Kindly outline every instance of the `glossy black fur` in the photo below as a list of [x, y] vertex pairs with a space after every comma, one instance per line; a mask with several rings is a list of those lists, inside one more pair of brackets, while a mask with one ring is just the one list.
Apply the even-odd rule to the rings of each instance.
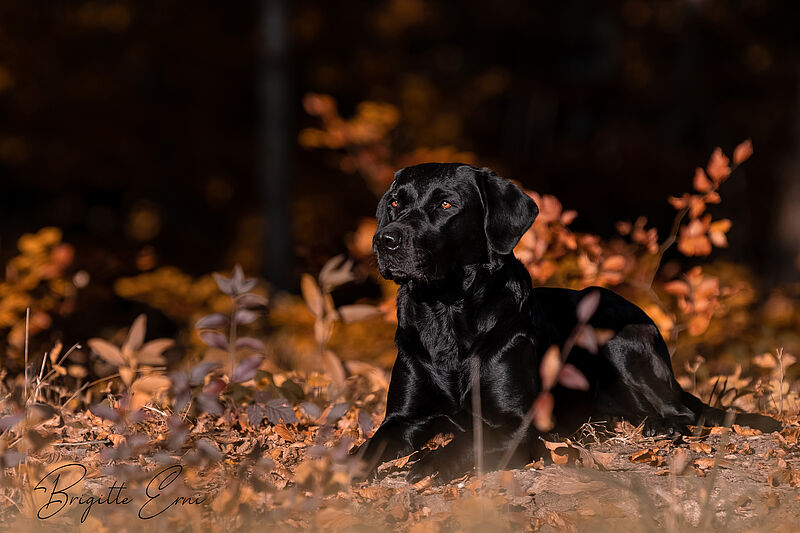
[[[434, 473], [447, 480], [474, 466], [470, 361], [479, 360], [480, 392], [484, 463], [489, 470], [496, 467], [540, 390], [540, 359], [550, 345], [563, 346], [576, 324], [576, 305], [589, 291], [601, 291], [600, 304], [588, 323], [597, 328], [613, 330], [616, 335], [594, 355], [576, 346], [567, 360], [581, 370], [591, 384], [588, 392], [558, 387], [554, 388], [556, 432], [567, 436], [588, 420], [626, 419], [636, 425], [643, 423], [647, 434], [686, 432], [687, 424], [721, 424], [725, 414], [683, 391], [675, 380], [667, 347], [654, 323], [641, 309], [609, 290], [594, 287], [580, 291], [552, 288], [532, 288], [530, 276], [511, 251], [539, 213], [536, 204], [516, 186], [486, 170], [458, 164], [424, 164], [400, 170], [377, 208], [378, 228], [373, 242], [382, 276], [399, 282], [397, 343], [398, 352], [388, 393], [386, 417], [377, 432], [355, 452], [366, 462], [370, 475], [381, 462], [415, 451], [437, 433], [453, 432], [453, 442], [425, 456], [413, 465], [408, 477], [413, 481]], [[530, 425], [508, 466], [522, 466], [540, 454], [538, 432]], [[781, 426], [773, 418], [752, 414], [737, 414], [737, 422], [771, 432]]]

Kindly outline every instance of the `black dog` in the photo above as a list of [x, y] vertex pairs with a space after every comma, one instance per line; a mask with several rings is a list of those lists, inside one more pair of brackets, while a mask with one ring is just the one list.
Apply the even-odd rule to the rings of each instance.
[[[550, 345], [563, 346], [577, 324], [576, 305], [590, 292], [599, 291], [600, 301], [588, 324], [616, 334], [595, 354], [576, 346], [569, 353], [568, 362], [577, 367], [589, 381], [589, 390], [573, 390], [559, 385], [554, 388], [556, 432], [567, 435], [589, 420], [627, 419], [650, 435], [685, 433], [689, 424], [721, 424], [726, 414], [682, 390], [675, 380], [667, 347], [653, 321], [638, 307], [607, 289], [592, 287], [581, 291], [532, 287], [530, 276], [511, 251], [539, 213], [534, 201], [513, 184], [487, 170], [466, 165], [429, 163], [401, 169], [377, 207], [377, 229], [373, 242], [381, 275], [400, 284], [397, 301], [398, 325], [396, 340], [398, 352], [388, 393], [386, 417], [376, 433], [355, 452], [367, 463], [370, 475], [379, 463], [415, 451], [437, 433], [454, 433], [453, 441], [416, 462], [408, 475], [412, 481], [438, 472], [441, 479], [450, 479], [474, 466], [471, 364], [478, 363], [483, 459], [487, 469], [499, 467], [503, 457], [510, 466], [522, 466], [540, 454], [538, 431], [523, 422], [541, 389], [540, 360]], [[768, 431], [780, 429], [778, 421], [762, 415], [738, 414], [735, 422]]]

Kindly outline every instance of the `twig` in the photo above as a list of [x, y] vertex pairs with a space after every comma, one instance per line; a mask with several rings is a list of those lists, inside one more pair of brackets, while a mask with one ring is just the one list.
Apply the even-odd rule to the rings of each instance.
[[230, 320], [229, 341], [230, 374], [229, 381], [232, 385], [235, 369], [235, 345], [237, 338], [237, 322], [236, 318], [237, 308], [237, 302], [236, 298], [232, 298], [232, 307]]
[[24, 380], [24, 394], [26, 405], [28, 401], [28, 375], [29, 353], [29, 333], [30, 311], [30, 307], [27, 307], [26, 310], [25, 331], [24, 354], [25, 363]]
[[[96, 380], [89, 383], [85, 384], [72, 395], [67, 401], [63, 403], [59, 410], [61, 410], [75, 398], [86, 389], [103, 382], [111, 380], [120, 376], [119, 372]], [[146, 369], [136, 369], [135, 372], [140, 373], [145, 371], [162, 370], [166, 367], [150, 367]]]
[[779, 416], [781, 416], [783, 411], [783, 400], [784, 392], [783, 394], [784, 374], [784, 369], [782, 361], [783, 355], [783, 347], [776, 349], [777, 358], [779, 362], [780, 368], [779, 396]]
[[483, 428], [480, 393], [480, 361], [478, 357], [473, 355], [470, 362], [472, 407], [473, 423], [473, 445], [477, 471], [480, 477], [484, 471], [483, 450]]
[[169, 417], [168, 413], [165, 412], [154, 407], [147, 405], [145, 405], [141, 408], [151, 411], [155, 412], [165, 417]]
[[10, 497], [3, 493], [0, 493], [0, 497], [1, 496], [7, 500], [21, 513], [23, 512], [22, 510], [17, 503], [13, 501]]
[[109, 444], [112, 442], [108, 439], [101, 439], [97, 440], [74, 442], [67, 442], [51, 443], [52, 446], [78, 446], [100, 444]]
[[37, 382], [36, 387], [33, 394], [33, 401], [36, 402], [38, 398], [43, 375], [47, 358], [47, 352], [45, 352], [44, 356], [43, 356], [39, 374], [37, 378]]
[[680, 226], [683, 219], [689, 211], [689, 207], [687, 205], [677, 213], [670, 231], [670, 233], [666, 240], [660, 245], [656, 255], [656, 261], [647, 284], [648, 286], [652, 287], [653, 282], [658, 271], [665, 252], [675, 243]]
[[80, 343], [76, 343], [66, 352], [61, 357], [56, 363], [48, 372], [43, 378], [45, 382], [52, 374], [56, 372], [55, 366], [60, 366], [68, 357], [71, 353], [77, 349], [82, 349], [82, 345]]

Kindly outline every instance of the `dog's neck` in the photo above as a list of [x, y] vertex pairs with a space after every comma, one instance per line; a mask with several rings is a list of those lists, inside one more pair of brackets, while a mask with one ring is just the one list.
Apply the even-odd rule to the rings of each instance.
[[452, 331], [459, 343], [464, 342], [468, 345], [481, 335], [494, 327], [494, 323], [501, 314], [497, 309], [512, 309], [515, 302], [518, 306], [517, 313], [523, 313], [528, 303], [532, 288], [531, 279], [526, 269], [513, 255], [509, 254], [500, 265], [464, 265], [446, 277], [433, 283], [429, 282], [411, 281], [402, 285], [398, 293], [398, 322], [400, 327], [414, 329], [421, 333], [425, 330]]
[[524, 267], [514, 256], [509, 254], [501, 266], [473, 265], [466, 266], [434, 284], [416, 281], [403, 284], [398, 293], [397, 309], [398, 313], [398, 347], [433, 366], [442, 369], [457, 367], [485, 341], [502, 321], [519, 320], [527, 324], [532, 324], [528, 312], [531, 290], [531, 279]]
[[474, 299], [476, 295], [481, 295], [485, 289], [492, 285], [496, 290], [501, 288], [498, 284], [509, 286], [520, 299], [524, 299], [531, 291], [531, 277], [513, 253], [495, 258], [492, 262], [458, 266], [454, 268], [443, 278], [429, 281], [417, 280], [410, 280], [401, 285], [401, 295], [421, 304], [432, 304], [439, 303], [450, 305]]

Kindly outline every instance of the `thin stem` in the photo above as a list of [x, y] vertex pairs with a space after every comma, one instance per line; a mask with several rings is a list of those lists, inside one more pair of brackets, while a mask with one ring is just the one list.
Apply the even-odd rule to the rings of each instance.
[[646, 285], [651, 288], [656, 275], [659, 269], [665, 253], [675, 242], [683, 219], [689, 211], [689, 207], [687, 205], [677, 213], [675, 218], [669, 235], [665, 241], [660, 245], [656, 255], [656, 261], [653, 267], [649, 280]]
[[780, 367], [780, 373], [779, 406], [779, 415], [782, 415], [783, 409], [783, 394], [784, 372], [784, 368], [782, 363], [783, 351], [782, 346], [780, 349], [776, 350], [776, 352]]
[[237, 302], [236, 298], [232, 298], [232, 307], [230, 321], [229, 349], [230, 367], [230, 374], [229, 383], [232, 383], [235, 369], [235, 345], [237, 337], [237, 323], [236, 318], [237, 306]]
[[26, 310], [25, 331], [24, 354], [25, 365], [24, 374], [24, 394], [26, 405], [28, 401], [28, 376], [29, 354], [29, 334], [30, 312], [30, 307], [27, 307]]
[[100, 444], [109, 444], [112, 442], [108, 439], [101, 439], [97, 440], [74, 442], [68, 442], [52, 443], [52, 446], [78, 446]]
[[483, 429], [480, 392], [480, 361], [477, 356], [473, 356], [470, 361], [471, 383], [472, 410], [473, 420], [473, 445], [477, 471], [479, 476], [482, 475], [484, 469], [483, 446]]
[[82, 349], [82, 347], [79, 343], [75, 343], [64, 355], [63, 354], [57, 363], [47, 372], [42, 379], [42, 381], [47, 381], [50, 376], [55, 372], [55, 366], [60, 366], [64, 361], [74, 350], [78, 349]]
[[[120, 377], [119, 372], [113, 374], [93, 381], [84, 385], [75, 392], [67, 401], [63, 403], [60, 409], [62, 410], [67, 405], [75, 398], [86, 389], [103, 382], [111, 380]], [[149, 371], [164, 370], [166, 367], [151, 367], [147, 369], [137, 369], [133, 371], [136, 373], [141, 373], [145, 371]]]

